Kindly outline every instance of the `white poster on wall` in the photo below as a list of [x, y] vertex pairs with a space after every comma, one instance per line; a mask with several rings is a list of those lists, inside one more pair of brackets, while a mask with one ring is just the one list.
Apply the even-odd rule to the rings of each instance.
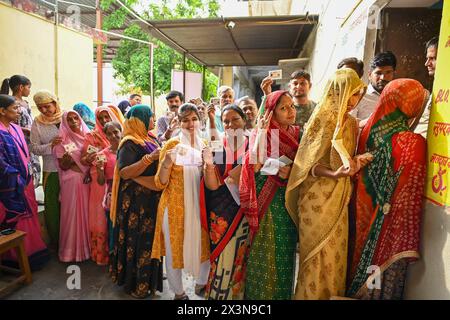
[[371, 25], [369, 23], [369, 18], [373, 24], [372, 19], [378, 16], [379, 11], [371, 12], [375, 10], [369, 10], [370, 6], [367, 4], [358, 6], [342, 27], [341, 32], [341, 41], [339, 45], [342, 49], [343, 57], [357, 57], [361, 60], [364, 56], [364, 49], [366, 33], [367, 28]]
[[171, 86], [171, 90], [176, 90], [181, 92], [184, 94], [186, 103], [191, 99], [198, 98], [202, 96], [202, 73], [194, 72], [190, 71], [186, 71], [186, 92], [183, 92], [183, 70], [176, 70], [172, 69]]

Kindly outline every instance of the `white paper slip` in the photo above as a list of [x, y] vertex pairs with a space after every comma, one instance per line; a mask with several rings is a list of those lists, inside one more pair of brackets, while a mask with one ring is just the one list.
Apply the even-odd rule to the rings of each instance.
[[264, 165], [261, 170], [261, 175], [276, 175], [281, 167], [285, 166], [285, 164], [278, 159], [270, 158], [268, 158], [264, 164]]
[[287, 156], [283, 155], [284, 156], [281, 156], [278, 160], [284, 164], [285, 165], [289, 165], [293, 163], [293, 161], [289, 158]]
[[96, 158], [97, 162], [106, 162], [106, 156], [103, 154], [98, 154]]
[[75, 144], [76, 143], [71, 142], [73, 143], [71, 143], [64, 145], [63, 146], [66, 152], [69, 153], [70, 153], [77, 150], [77, 148]]
[[240, 204], [239, 184], [231, 183], [230, 180], [231, 180], [230, 177], [227, 177], [224, 181], [234, 200], [239, 206]]
[[281, 80], [282, 78], [282, 71], [280, 68], [279, 70], [275, 70], [269, 71], [269, 77], [273, 80]]
[[87, 149], [88, 154], [96, 153], [99, 152], [99, 149], [91, 145], [89, 145]]
[[202, 159], [202, 154], [200, 151], [189, 146], [178, 144], [176, 147], [177, 152], [176, 155], [176, 159], [175, 163], [176, 165], [185, 166], [201, 166], [203, 162]]
[[223, 144], [222, 140], [214, 140], [210, 141], [210, 144], [212, 152], [222, 152], [223, 150]]

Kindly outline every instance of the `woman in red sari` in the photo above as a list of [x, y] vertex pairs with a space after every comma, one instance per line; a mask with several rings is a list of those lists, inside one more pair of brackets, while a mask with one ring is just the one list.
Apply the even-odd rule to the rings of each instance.
[[356, 176], [354, 214], [351, 218], [355, 227], [351, 239], [354, 248], [349, 256], [351, 261], [347, 296], [363, 299], [401, 299], [408, 265], [419, 258], [420, 223], [422, 212], [422, 204], [426, 170], [426, 141], [421, 135], [412, 133], [408, 124], [420, 114], [427, 93], [418, 81], [410, 79], [396, 79], [388, 84], [382, 93], [375, 112], [369, 119], [361, 134], [357, 153], [371, 152], [375, 159]]
[[108, 227], [104, 209], [102, 204], [104, 196], [106, 192], [106, 186], [98, 184], [97, 180], [96, 157], [99, 152], [110, 146], [110, 144], [103, 130], [105, 124], [111, 121], [119, 121], [109, 107], [99, 107], [95, 110], [96, 124], [94, 130], [86, 134], [85, 142], [82, 151], [81, 163], [86, 166], [90, 166], [90, 177], [91, 177], [89, 197], [89, 222], [91, 241], [91, 259], [100, 265], [106, 265], [109, 261], [108, 234]]
[[299, 127], [294, 125], [295, 121], [295, 109], [292, 98], [287, 91], [279, 90], [267, 95], [265, 107], [261, 107], [260, 113], [266, 115], [258, 120], [258, 150], [267, 150], [267, 155], [253, 157], [252, 153], [254, 148], [251, 143], [243, 162], [239, 188], [240, 194], [241, 209], [248, 221], [250, 232], [250, 247], [248, 260], [246, 268], [245, 291], [244, 298], [251, 300], [288, 300], [292, 298], [294, 282], [295, 260], [295, 255], [297, 243], [297, 232], [298, 218], [289, 214], [285, 206], [285, 194], [287, 182], [291, 168], [290, 164], [276, 169], [279, 171], [272, 175], [267, 175], [261, 172], [262, 166], [268, 158], [277, 159], [284, 155], [292, 161], [295, 157], [299, 143]]

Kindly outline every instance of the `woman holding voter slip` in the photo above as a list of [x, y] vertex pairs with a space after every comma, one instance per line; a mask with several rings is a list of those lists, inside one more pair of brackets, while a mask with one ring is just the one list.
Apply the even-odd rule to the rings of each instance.
[[32, 125], [30, 137], [31, 145], [31, 150], [35, 155], [42, 156], [43, 164], [43, 184], [45, 212], [45, 222], [51, 245], [54, 249], [58, 249], [60, 225], [60, 204], [59, 200], [60, 188], [58, 173], [58, 163], [53, 154], [53, 148], [61, 143], [60, 131], [59, 130], [62, 118], [62, 113], [58, 99], [55, 95], [46, 90], [40, 90], [32, 97], [40, 113], [35, 119]]
[[[162, 291], [162, 266], [159, 255], [156, 259], [152, 259], [152, 246], [155, 234], [156, 217], [160, 193], [154, 182], [154, 177], [157, 172], [160, 146], [156, 137], [148, 133], [155, 128], [154, 114], [148, 105], [135, 105], [127, 113], [122, 136], [118, 149], [111, 194], [110, 216], [113, 226], [113, 245], [110, 264], [110, 273], [113, 281], [119, 285], [124, 285], [125, 292], [136, 298], [144, 298], [157, 291]], [[107, 131], [115, 126], [115, 122], [106, 125]], [[120, 132], [116, 129], [116, 135], [120, 137]]]
[[171, 289], [175, 294], [175, 300], [189, 300], [183, 288], [182, 275], [182, 269], [197, 279], [196, 293], [201, 294], [207, 283], [209, 272], [209, 238], [205, 221], [200, 221], [200, 212], [199, 197], [202, 168], [202, 151], [206, 144], [199, 136], [200, 118], [197, 107], [192, 104], [186, 103], [181, 106], [178, 113], [178, 118], [180, 122], [181, 133], [176, 137], [170, 139], [161, 150], [159, 167], [155, 179], [155, 185], [163, 191], [159, 205], [152, 254], [153, 259], [166, 255], [166, 262], [167, 278]]
[[345, 68], [336, 71], [327, 84], [323, 95], [306, 127], [299, 146], [286, 190], [286, 206], [289, 212], [297, 220], [299, 233], [299, 269], [295, 294], [295, 299], [307, 300], [328, 299], [332, 296], [343, 296], [345, 292], [345, 278], [347, 267], [348, 223], [348, 206], [352, 191], [351, 176], [370, 161], [370, 157], [360, 156], [354, 157], [357, 140], [358, 128], [356, 119], [348, 114], [359, 102], [366, 87], [354, 70]]
[[245, 257], [248, 247], [248, 225], [247, 220], [240, 210], [239, 189], [239, 180], [242, 160], [248, 148], [248, 140], [244, 133], [246, 122], [246, 117], [243, 111], [235, 105], [228, 105], [222, 111], [222, 121], [225, 132], [225, 136], [217, 148], [205, 148], [203, 152], [204, 166], [204, 178], [202, 182], [200, 196], [201, 218], [207, 226], [209, 231], [211, 254], [210, 258], [211, 268], [206, 291], [206, 299], [217, 300], [242, 300], [244, 291], [244, 267]]
[[251, 244], [247, 265], [245, 289], [245, 298], [260, 300], [291, 299], [294, 282], [295, 258], [297, 239], [296, 216], [290, 216], [285, 208], [285, 188], [290, 171], [289, 159], [293, 159], [298, 148], [299, 130], [294, 124], [296, 113], [292, 98], [287, 91], [280, 90], [267, 95], [265, 106], [261, 106], [260, 113], [264, 115], [259, 118], [257, 134], [252, 136], [249, 150], [246, 154], [243, 162], [240, 180], [240, 193], [241, 209], [249, 223]]
[[[355, 185], [355, 215], [350, 218], [355, 222], [354, 250], [351, 254], [351, 262], [347, 292], [348, 296], [360, 299], [402, 299], [408, 265], [419, 258], [421, 217], [423, 205], [423, 195], [426, 173], [426, 141], [421, 135], [411, 132], [409, 122], [416, 117], [421, 115], [423, 103], [427, 100], [427, 92], [418, 81], [411, 79], [397, 79], [392, 81], [384, 88], [374, 113], [369, 119], [360, 136], [358, 152], [374, 152], [374, 160], [357, 175]], [[374, 283], [374, 277], [378, 274], [380, 278], [379, 287], [366, 285]], [[379, 271], [371, 275], [367, 270], [378, 265]]]
[[59, 177], [60, 183], [61, 223], [59, 245], [59, 259], [64, 262], [79, 262], [89, 259], [90, 255], [90, 242], [88, 209], [89, 193], [89, 187], [83, 180], [89, 168], [81, 163], [81, 155], [84, 141], [89, 129], [77, 112], [72, 110], [64, 112], [59, 130], [59, 134], [62, 142], [53, 148], [54, 155], [58, 162]]
[[109, 107], [98, 107], [95, 111], [96, 124], [94, 130], [87, 134], [84, 143], [82, 153], [81, 163], [90, 168], [89, 173], [85, 182], [89, 183], [90, 188], [89, 195], [89, 224], [91, 236], [91, 259], [100, 265], [104, 265], [108, 264], [109, 258], [108, 235], [108, 227], [104, 209], [102, 204], [106, 189], [105, 185], [100, 185], [97, 180], [97, 173], [96, 164], [99, 160], [99, 152], [110, 146], [110, 144], [103, 130], [106, 123], [113, 121], [119, 122], [117, 118]]
[[[20, 126], [15, 124], [20, 115], [19, 111], [19, 107], [14, 97], [8, 95], [0, 94], [0, 231], [7, 229], [16, 229], [26, 232], [24, 239], [22, 248], [28, 257], [31, 270], [39, 270], [49, 259], [49, 253], [41, 237], [39, 220], [38, 219], [38, 206], [36, 201], [31, 168], [30, 155], [25, 138]], [[10, 250], [0, 256], [1, 264], [7, 266], [16, 268], [21, 265], [19, 253], [19, 250]]]

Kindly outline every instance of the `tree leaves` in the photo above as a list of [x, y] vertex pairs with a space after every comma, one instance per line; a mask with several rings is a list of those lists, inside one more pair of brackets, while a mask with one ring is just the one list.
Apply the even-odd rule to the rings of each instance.
[[[132, 89], [146, 94], [150, 94], [150, 55], [149, 46], [134, 41], [123, 39], [112, 62], [113, 66], [116, 71], [114, 76], [122, 80], [120, 84], [121, 88], [124, 93]], [[142, 40], [150, 41], [156, 45], [154, 52], [154, 74], [153, 81], [156, 96], [170, 91], [171, 81], [171, 70], [183, 64], [183, 56], [157, 39], [151, 38], [148, 33], [142, 30], [138, 24], [132, 24], [123, 31], [125, 35]], [[162, 0], [157, 4], [151, 2], [140, 16], [153, 20], [165, 20], [207, 17], [217, 17], [220, 6], [217, 0], [178, 0], [175, 5], [172, 1]], [[124, 26], [128, 13], [123, 7], [104, 18], [103, 28], [106, 30], [117, 29]], [[217, 86], [217, 77], [206, 69], [205, 80], [205, 93], [203, 98], [207, 100], [215, 95]], [[187, 71], [202, 72], [202, 66], [188, 60], [185, 67]], [[115, 0], [101, 0], [101, 8], [106, 11]], [[130, 7], [139, 3], [139, 0], [122, 0], [123, 3]]]

